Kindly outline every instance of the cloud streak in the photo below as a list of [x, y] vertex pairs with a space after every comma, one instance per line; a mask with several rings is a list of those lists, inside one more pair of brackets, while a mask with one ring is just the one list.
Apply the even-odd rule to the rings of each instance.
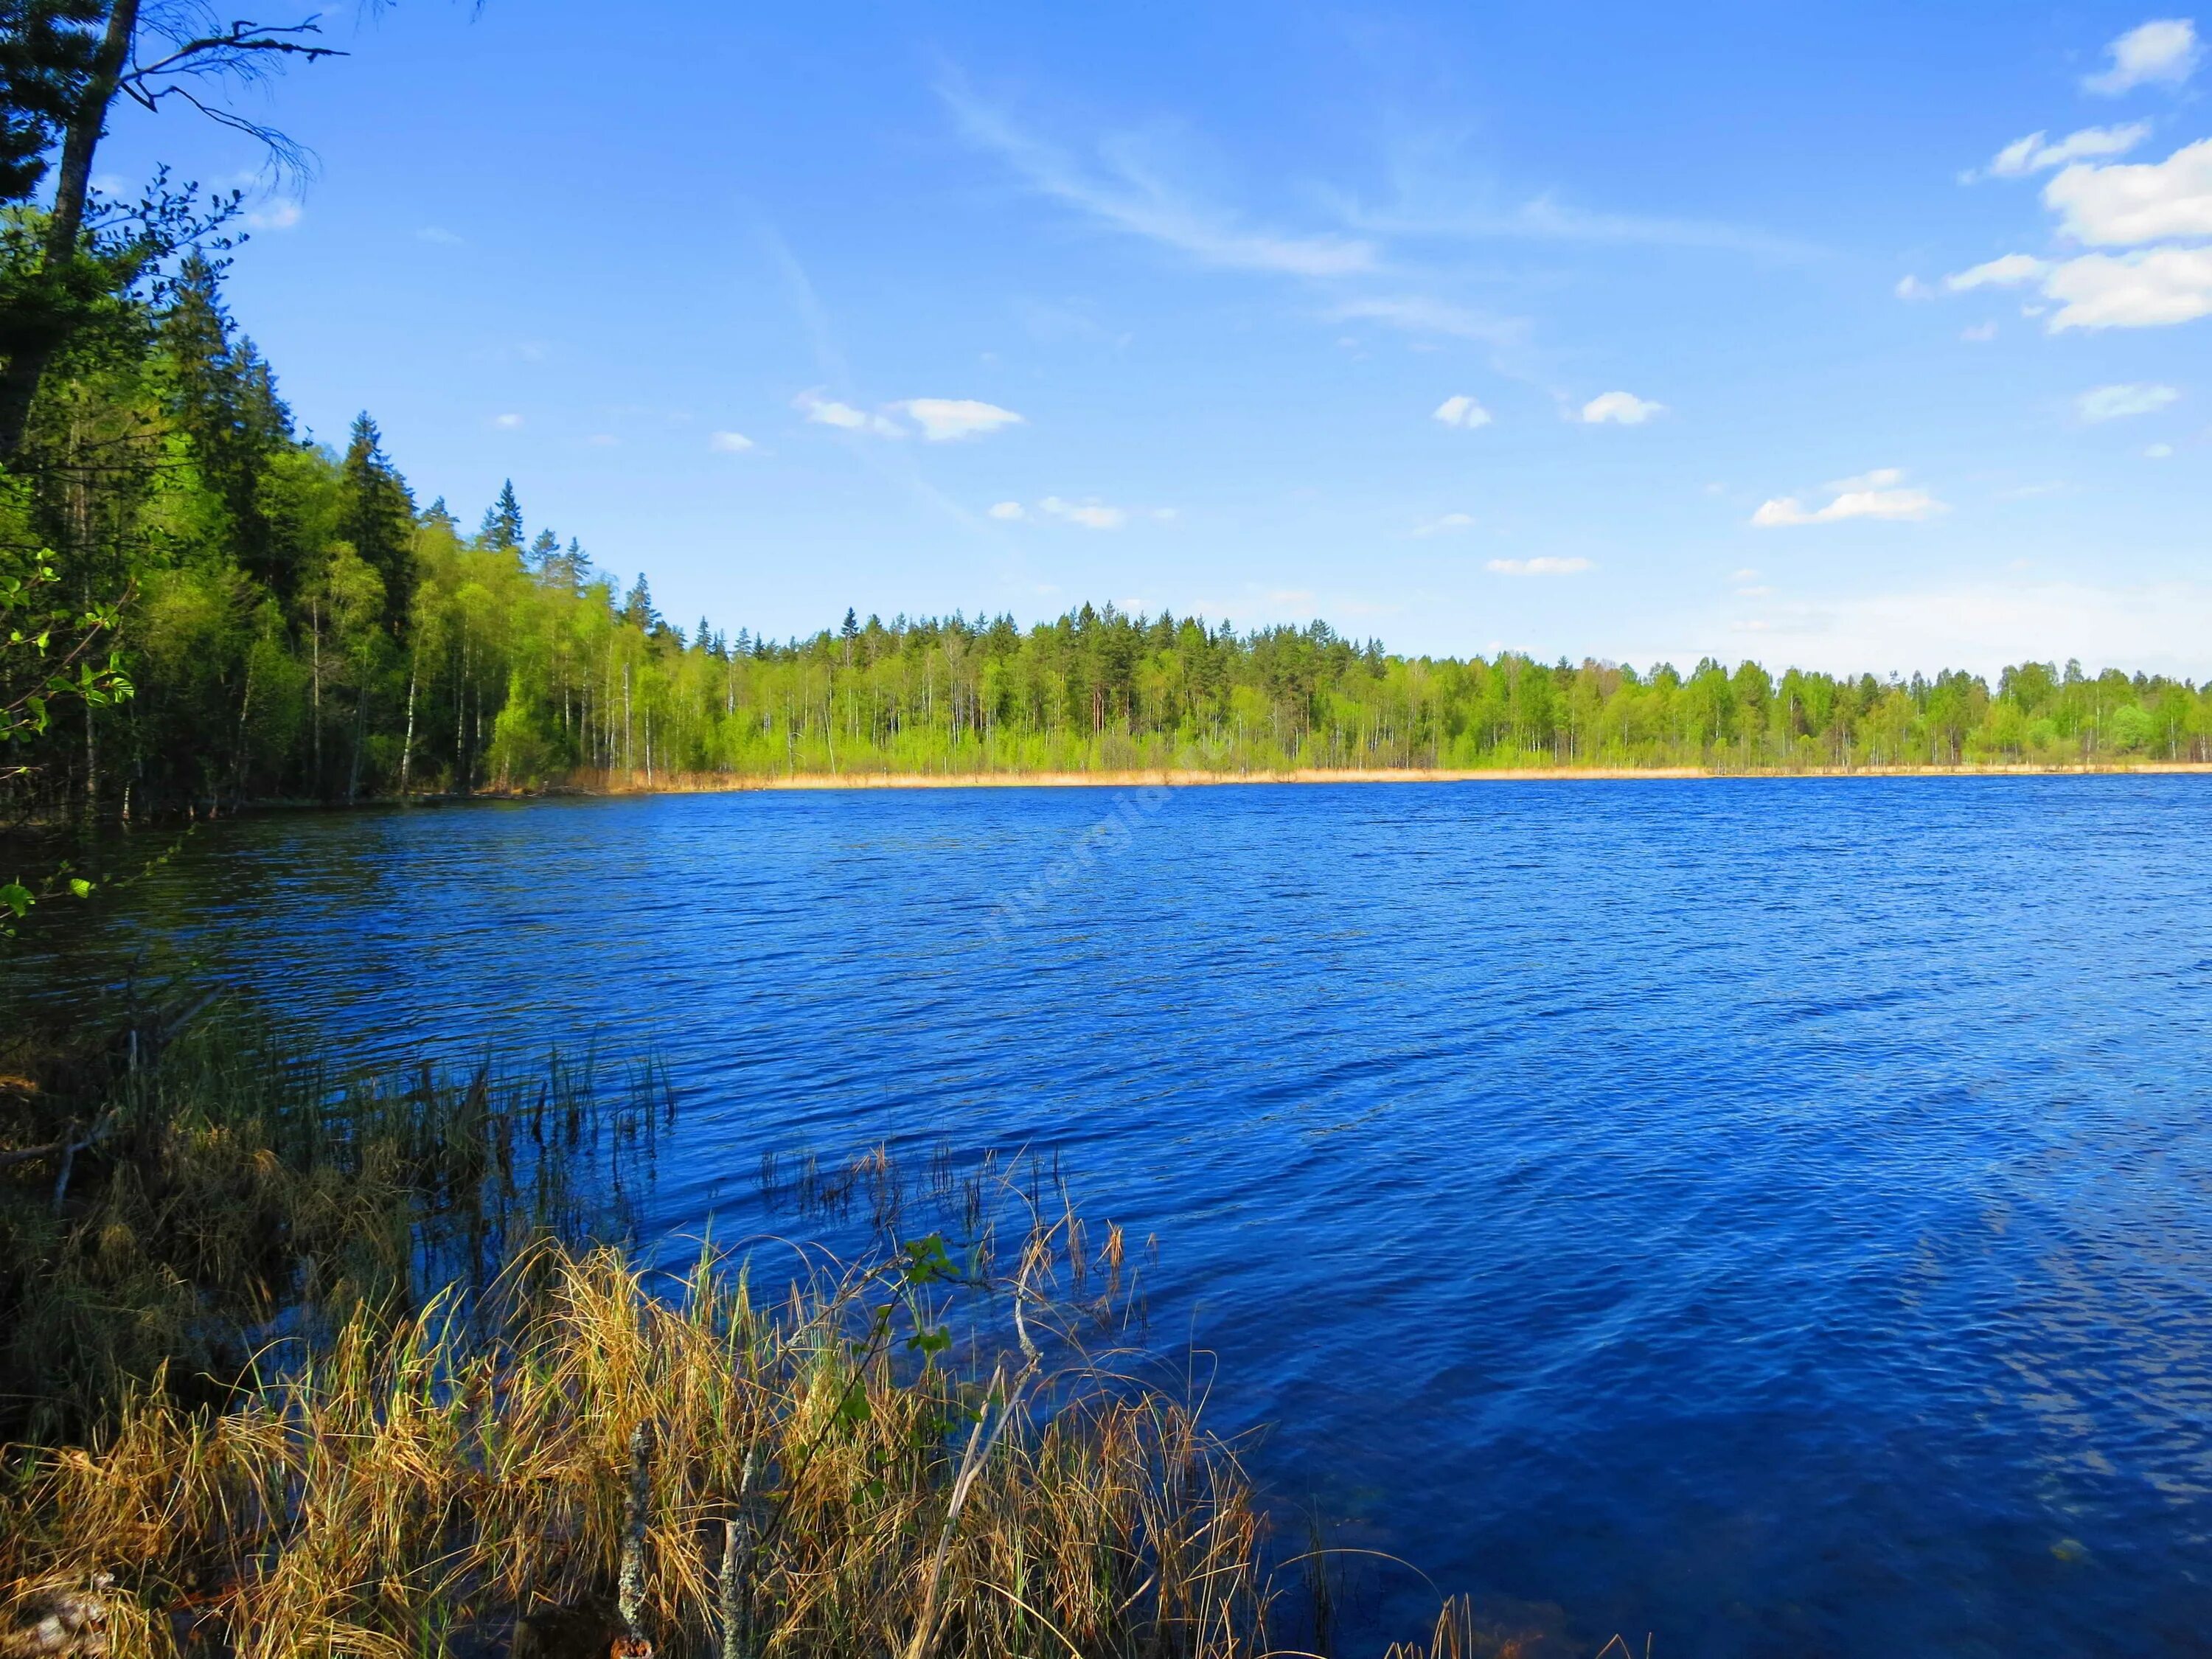
[[1329, 234], [1298, 234], [1248, 226], [1226, 210], [1197, 200], [1170, 184], [1144, 154], [1142, 142], [1124, 135], [1099, 143], [1096, 161], [1086, 162], [1024, 131], [1002, 112], [976, 99], [957, 78], [945, 77], [936, 88], [963, 136], [974, 145], [1000, 158], [1033, 191], [1071, 206], [1111, 228], [1170, 247], [1208, 267], [1311, 277], [1337, 277], [1373, 271], [1380, 263], [1375, 246], [1366, 240]]

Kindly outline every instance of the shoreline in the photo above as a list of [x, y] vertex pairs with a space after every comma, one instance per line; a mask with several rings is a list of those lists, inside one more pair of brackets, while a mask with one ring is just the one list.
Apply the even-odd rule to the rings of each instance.
[[[1182, 787], [1371, 784], [1893, 778], [1972, 778], [2018, 776], [2121, 776], [2142, 775], [2212, 775], [2212, 763], [2148, 762], [2137, 764], [2051, 766], [2029, 764], [1836, 768], [1735, 771], [1692, 767], [1653, 768], [1585, 767], [1478, 769], [1295, 769], [1285, 771], [1218, 772], [1180, 768], [1019, 773], [799, 773], [769, 775], [678, 774], [644, 780], [640, 775], [573, 780], [556, 793], [605, 796], [784, 791], [803, 792], [1039, 787]], [[475, 798], [527, 798], [521, 793], [479, 792]]]

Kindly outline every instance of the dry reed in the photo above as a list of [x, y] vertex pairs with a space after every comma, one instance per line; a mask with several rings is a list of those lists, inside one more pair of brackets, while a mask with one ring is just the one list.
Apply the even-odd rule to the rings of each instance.
[[[111, 1573], [109, 1650], [119, 1659], [179, 1653], [204, 1643], [244, 1658], [461, 1650], [497, 1643], [532, 1609], [607, 1609], [635, 1521], [635, 1628], [660, 1650], [783, 1656], [1237, 1656], [1265, 1647], [1257, 1512], [1238, 1464], [1181, 1398], [1109, 1375], [1054, 1317], [1040, 1285], [1066, 1255], [1063, 1224], [1032, 1235], [1015, 1281], [989, 1288], [928, 1238], [831, 1280], [817, 1274], [759, 1302], [744, 1270], [708, 1251], [685, 1281], [657, 1295], [619, 1253], [538, 1247], [467, 1317], [450, 1299], [398, 1323], [356, 1316], [324, 1354], [290, 1376], [266, 1378], [227, 1410], [187, 1410], [158, 1389], [135, 1393], [111, 1432], [89, 1448], [26, 1454], [0, 1514], [0, 1575], [21, 1597]], [[1022, 1310], [1017, 1345], [994, 1348], [993, 1310]], [[956, 1304], [974, 1304], [961, 1336], [950, 1322]]]

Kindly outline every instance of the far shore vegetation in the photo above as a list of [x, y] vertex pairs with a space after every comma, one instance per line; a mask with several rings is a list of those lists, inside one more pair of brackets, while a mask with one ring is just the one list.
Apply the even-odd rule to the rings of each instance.
[[[1227, 776], [1578, 770], [1783, 772], [1979, 768], [2101, 769], [2212, 763], [2212, 690], [2161, 676], [2026, 661], [1988, 681], [1961, 671], [1898, 679], [1728, 665], [1409, 657], [1316, 623], [1240, 630], [1222, 618], [1135, 615], [1088, 605], [1026, 629], [1011, 617], [846, 615], [811, 637], [783, 639], [663, 617], [643, 574], [624, 585], [599, 573], [578, 540], [530, 523], [509, 486], [469, 529], [440, 501], [419, 503], [364, 413], [340, 450], [301, 437], [268, 365], [225, 309], [218, 259], [184, 248], [170, 270], [135, 243], [140, 264], [46, 369], [14, 453], [0, 458], [1, 822], [146, 822], [226, 813], [253, 803], [744, 784], [781, 779], [1103, 775], [1142, 772]], [[0, 271], [42, 257], [45, 215], [19, 205], [0, 224]]]

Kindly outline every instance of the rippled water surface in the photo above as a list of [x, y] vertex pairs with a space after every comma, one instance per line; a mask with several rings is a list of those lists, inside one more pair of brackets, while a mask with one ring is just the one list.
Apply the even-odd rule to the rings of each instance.
[[[204, 836], [70, 961], [19, 965], [11, 994], [113, 966], [152, 935], [189, 939], [296, 1017], [367, 1053], [580, 1041], [662, 1055], [686, 1104], [656, 1188], [654, 1225], [690, 1230], [748, 1194], [763, 1147], [847, 1152], [876, 1141], [1059, 1148], [1091, 1210], [1160, 1241], [1152, 1307], [1218, 1353], [1222, 1425], [1273, 1425], [1255, 1460], [1277, 1492], [1313, 1497], [1343, 1538], [1406, 1555], [1442, 1586], [1562, 1609], [1588, 1650], [1617, 1628], [1659, 1655], [2185, 1653], [2212, 1646], [2212, 779], [2081, 779], [1506, 784], [1185, 790], [1157, 798], [1051, 789], [669, 798], [252, 820]], [[1361, 1617], [1411, 1619], [1427, 1592], [1380, 1571]]]

